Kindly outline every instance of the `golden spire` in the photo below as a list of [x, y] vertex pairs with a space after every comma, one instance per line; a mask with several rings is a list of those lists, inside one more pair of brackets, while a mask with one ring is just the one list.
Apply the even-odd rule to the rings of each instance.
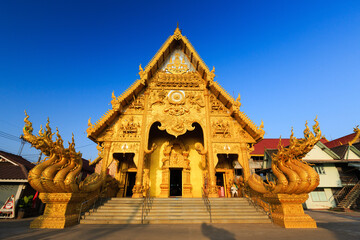
[[176, 40], [180, 40], [182, 36], [181, 30], [179, 28], [179, 23], [177, 23], [177, 26], [174, 32], [174, 37]]

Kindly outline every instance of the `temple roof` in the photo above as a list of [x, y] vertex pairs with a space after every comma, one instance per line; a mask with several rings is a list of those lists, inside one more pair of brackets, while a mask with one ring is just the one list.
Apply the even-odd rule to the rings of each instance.
[[204, 62], [186, 37], [182, 35], [181, 30], [177, 27], [174, 32], [165, 42], [143, 70], [140, 64], [139, 69], [139, 73], [140, 79], [136, 80], [126, 91], [117, 98], [113, 95], [113, 100], [111, 101], [113, 108], [109, 110], [93, 125], [89, 120], [87, 132], [89, 138], [95, 141], [97, 136], [121, 113], [125, 106], [129, 105], [133, 100], [148, 84], [150, 79], [152, 78], [175, 48], [180, 45], [181, 49], [204, 81], [212, 93], [230, 110], [232, 115], [249, 134], [254, 138], [256, 142], [260, 141], [263, 137], [264, 133], [263, 126], [258, 127], [248, 118], [244, 112], [239, 111], [239, 106], [233, 97], [229, 94], [214, 80], [215, 74], [215, 67], [210, 71]]

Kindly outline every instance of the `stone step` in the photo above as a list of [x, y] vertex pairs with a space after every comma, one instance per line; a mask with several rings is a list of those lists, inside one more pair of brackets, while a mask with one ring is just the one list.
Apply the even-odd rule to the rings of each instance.
[[[145, 217], [144, 223], [149, 224], [156, 224], [171, 223], [175, 224], [194, 223], [210, 223], [210, 216], [202, 198], [159, 198], [152, 199], [150, 211]], [[105, 203], [96, 210], [87, 212], [83, 217], [80, 222], [84, 224], [141, 224], [143, 199], [119, 198], [112, 198]], [[212, 222], [215, 223], [266, 223], [270, 222], [269, 218], [264, 214], [257, 211], [254, 207], [250, 205], [246, 199], [240, 198], [217, 198], [210, 200], [211, 204]]]
[[[167, 218], [161, 219], [157, 218], [153, 219], [151, 218], [147, 218], [144, 220], [144, 224], [176, 224], [199, 223], [210, 223], [209, 217], [205, 217], [203, 218]], [[118, 218], [114, 219], [114, 218], [110, 219], [108, 218], [104, 219], [98, 218], [90, 219], [86, 218], [81, 220], [81, 224], [141, 224], [141, 218], [130, 218], [124, 219]], [[259, 217], [251, 218], [247, 217], [227, 218], [220, 218], [212, 217], [212, 223], [271, 223], [270, 219], [266, 217]]]
[[[209, 212], [205, 211], [199, 212], [201, 211], [192, 213], [188, 212], [152, 212], [148, 213], [148, 216], [154, 217], [171, 216], [209, 216]], [[102, 216], [106, 217], [110, 216], [119, 217], [126, 217], [141, 216], [143, 212], [94, 212], [92, 213], [87, 213], [86, 212], [85, 217], [90, 216]], [[222, 212], [211, 212], [212, 216], [226, 217], [247, 216], [255, 216], [260, 215], [262, 216], [264, 214], [254, 211], [256, 212], [230, 212], [226, 213]]]
[[[162, 220], [167, 219], [172, 220], [199, 219], [209, 219], [209, 214], [207, 213], [208, 214], [203, 214], [189, 215], [185, 214], [177, 215], [152, 215], [152, 214], [145, 217], [146, 220]], [[94, 215], [86, 216], [84, 219], [110, 220], [127, 220], [125, 219], [134, 220], [141, 220], [141, 213], [140, 215], [136, 215], [132, 216], [125, 215], [121, 216], [114, 215], [108, 216], [110, 215]], [[266, 215], [256, 214], [252, 215], [244, 215], [226, 216], [222, 216], [212, 215], [213, 220], [217, 219], [218, 220], [225, 219], [229, 220], [230, 219], [268, 219]]]

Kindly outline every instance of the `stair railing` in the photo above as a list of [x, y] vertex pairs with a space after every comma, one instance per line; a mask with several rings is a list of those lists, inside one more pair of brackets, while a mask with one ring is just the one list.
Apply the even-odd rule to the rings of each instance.
[[144, 221], [146, 217], [150, 211], [152, 204], [152, 198], [150, 196], [150, 187], [148, 187], [145, 192], [145, 196], [143, 197], [142, 210], [141, 224], [144, 224]]
[[249, 204], [250, 205], [254, 207], [257, 211], [260, 211], [267, 215], [272, 222], [273, 222], [272, 215], [271, 207], [270, 203], [269, 203], [265, 201], [255, 194], [256, 195], [252, 195], [251, 192], [251, 190], [245, 191], [244, 187], [243, 189], [242, 187], [242, 194], [247, 200]]
[[205, 205], [208, 212], [209, 212], [210, 222], [211, 224], [212, 222], [211, 206], [211, 203], [208, 197], [208, 195], [206, 191], [205, 191], [203, 187], [201, 188], [202, 192], [202, 198], [204, 202], [204, 206]]
[[346, 197], [350, 192], [356, 184], [357, 182], [356, 183], [355, 179], [358, 179], [354, 177], [350, 179], [342, 189], [336, 192], [333, 196], [336, 202], [337, 207], [343, 199], [344, 200]]
[[[79, 213], [78, 218], [78, 223], [80, 222], [81, 216], [83, 212], [82, 213], [83, 207], [84, 205], [92, 201], [93, 201], [92, 207], [92, 211], [94, 212], [96, 208], [102, 205], [106, 199], [101, 197], [104, 192], [105, 191], [101, 191], [95, 196], [87, 200], [83, 201], [80, 205]], [[91, 207], [87, 209], [85, 207], [84, 209], [85, 211], [91, 209]]]
[[346, 208], [350, 208], [359, 196], [360, 186], [360, 181], [358, 181], [347, 193], [345, 197], [343, 199], [338, 205], [338, 207]]

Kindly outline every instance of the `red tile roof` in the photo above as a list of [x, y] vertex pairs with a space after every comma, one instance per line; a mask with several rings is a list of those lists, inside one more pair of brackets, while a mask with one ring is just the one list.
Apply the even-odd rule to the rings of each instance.
[[[279, 138], [266, 138], [254, 145], [254, 151], [250, 154], [253, 155], [264, 155], [265, 149], [277, 149], [278, 147], [279, 142]], [[289, 145], [289, 140], [291, 139], [281, 139], [281, 142], [283, 146], [285, 146]]]
[[[253, 155], [264, 155], [265, 149], [277, 149], [278, 147], [279, 142], [279, 138], [265, 138], [262, 140], [254, 145], [254, 151], [250, 154]], [[281, 142], [283, 146], [288, 146], [290, 143], [290, 139], [288, 138], [284, 139], [281, 139]], [[320, 139], [321, 142], [324, 143], [329, 142], [324, 138]]]
[[357, 133], [354, 133], [347, 135], [334, 140], [330, 141], [326, 143], [323, 143], [329, 148], [333, 148], [339, 146], [348, 144], [351, 140], [353, 140], [356, 134]]

